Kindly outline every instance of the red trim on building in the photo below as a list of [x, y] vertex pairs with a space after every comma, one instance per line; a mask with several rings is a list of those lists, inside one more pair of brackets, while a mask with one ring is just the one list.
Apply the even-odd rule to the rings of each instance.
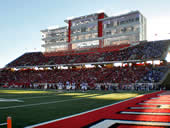
[[102, 21], [98, 21], [98, 37], [102, 37], [103, 36], [103, 32]]
[[68, 50], [72, 50], [72, 44], [69, 43], [70, 42], [71, 42], [71, 26], [72, 24], [70, 19], [68, 22], [68, 41], [69, 45], [68, 43]]
[[[103, 26], [102, 21], [98, 21], [98, 37], [102, 37], [103, 35]], [[101, 19], [105, 18], [104, 17], [104, 13], [100, 13], [99, 15], [98, 13], [98, 20]], [[99, 47], [102, 48], [103, 46], [103, 41], [101, 39], [99, 42]]]
[[71, 42], [71, 20], [69, 20], [68, 23], [68, 42]]
[[104, 17], [104, 13], [100, 13], [99, 15], [98, 13], [98, 19], [103, 19]]
[[[103, 28], [102, 21], [98, 21], [98, 37], [102, 37], [103, 35]], [[104, 17], [104, 13], [100, 13], [99, 15], [98, 13], [98, 20], [101, 19], [105, 18]]]

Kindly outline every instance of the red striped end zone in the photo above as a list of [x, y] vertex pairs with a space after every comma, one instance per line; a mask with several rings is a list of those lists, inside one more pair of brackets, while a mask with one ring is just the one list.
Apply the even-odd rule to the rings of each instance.
[[[141, 121], [146, 121], [165, 122], [170, 122], [170, 116], [165, 115], [159, 116], [161, 115], [140, 115], [124, 114], [120, 114], [119, 112], [127, 110], [130, 111], [134, 111], [128, 108], [136, 106], [150, 106], [155, 107], [155, 105], [138, 105], [138, 103], [144, 102], [142, 101], [150, 100], [150, 98], [154, 97], [158, 97], [157, 95], [164, 92], [165, 91], [160, 91], [158, 92], [152, 93], [136, 97], [136, 98], [129, 99], [125, 101], [110, 105], [100, 108], [86, 112], [63, 118], [46, 122], [39, 124], [31, 126], [25, 127], [28, 128], [70, 128], [77, 128], [90, 126], [96, 122], [99, 122], [100, 120], [107, 119], [122, 120]], [[125, 124], [118, 126], [118, 128], [123, 128], [127, 126], [128, 125]], [[143, 128], [143, 126], [136, 126], [132, 125], [132, 128]], [[169, 110], [166, 110], [162, 109], [158, 111], [165, 112], [169, 112]], [[162, 128], [164, 127], [158, 126], [152, 126], [152, 128]], [[144, 111], [149, 112], [153, 111], [151, 110], [144, 110]], [[147, 128], [151, 128], [151, 126], [144, 126]], [[138, 111], [142, 111], [143, 110], [136, 110]], [[152, 110], [155, 111], [156, 113], [156, 110]]]

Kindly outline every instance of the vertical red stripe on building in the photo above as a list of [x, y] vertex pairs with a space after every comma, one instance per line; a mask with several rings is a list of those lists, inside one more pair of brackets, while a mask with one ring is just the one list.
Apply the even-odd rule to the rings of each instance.
[[[102, 21], [98, 21], [98, 37], [102, 37], [103, 35], [103, 28]], [[104, 17], [104, 13], [100, 13], [99, 15], [98, 13], [98, 20], [101, 19], [105, 18]]]
[[71, 26], [72, 24], [70, 19], [68, 22], [68, 43], [69, 43], [68, 46], [68, 50], [72, 50], [72, 44], [70, 43], [69, 42], [71, 42]]
[[68, 42], [71, 42], [71, 20], [69, 20], [68, 23]]
[[102, 37], [103, 33], [102, 21], [98, 21], [98, 37]]
[[[102, 37], [103, 35], [103, 26], [102, 21], [98, 21], [98, 37]], [[101, 19], [105, 18], [104, 17], [104, 13], [100, 13], [99, 15], [98, 13], [98, 20]], [[102, 42], [104, 41], [100, 40], [99, 43], [99, 47], [101, 48], [103, 44]]]

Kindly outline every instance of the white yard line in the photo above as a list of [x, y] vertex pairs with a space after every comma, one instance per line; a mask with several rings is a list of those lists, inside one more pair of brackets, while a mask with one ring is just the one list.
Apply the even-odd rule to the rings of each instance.
[[157, 112], [159, 113], [151, 112], [131, 112], [127, 111], [123, 111], [119, 113], [124, 114], [133, 114], [137, 115], [135, 114], [140, 115], [168, 115], [169, 117], [170, 113], [163, 113]]
[[155, 102], [170, 102], [170, 100], [166, 101], [167, 100], [158, 101], [160, 100], [156, 101], [152, 101], [146, 100], [148, 101], [144, 101], [144, 103]]
[[140, 105], [170, 105], [170, 104], [165, 104], [153, 103], [137, 103]]
[[94, 125], [89, 127], [90, 128], [107, 128], [113, 126], [115, 124], [122, 124], [137, 125], [144, 125], [147, 126], [145, 125], [154, 126], [170, 126], [170, 123], [168, 122], [156, 122], [142, 121], [138, 121], [124, 120], [119, 120], [107, 119], [105, 120], [100, 122]]
[[128, 109], [159, 109], [161, 108], [155, 107], [131, 107]]
[[45, 102], [32, 104], [20, 105], [13, 106], [5, 107], [0, 107], [0, 110], [8, 109], [13, 108], [19, 108], [32, 106], [43, 105], [48, 104], [52, 104], [62, 102], [71, 101], [84, 99], [85, 98], [80, 98], [78, 99], [70, 99], [57, 101]]
[[0, 126], [8, 125], [6, 124], [8, 123], [4, 123], [0, 124]]
[[[27, 107], [40, 105], [51, 104], [62, 102], [71, 101], [84, 99], [89, 97], [93, 97], [100, 96], [102, 95], [97, 95], [95, 96], [90, 96], [79, 98], [73, 99], [69, 99], [57, 101], [44, 102], [40, 103], [30, 104], [20, 105], [12, 106], [4, 107], [0, 107], [0, 110], [8, 109], [13, 108], [18, 108]], [[104, 95], [106, 95], [105, 93]]]

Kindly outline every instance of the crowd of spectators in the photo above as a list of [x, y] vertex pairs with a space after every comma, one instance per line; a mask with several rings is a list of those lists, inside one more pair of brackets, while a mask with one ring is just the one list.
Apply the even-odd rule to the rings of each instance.
[[107, 50], [107, 49], [100, 51], [99, 49], [98, 52], [90, 52], [71, 54], [63, 55], [65, 54], [54, 56], [45, 56], [42, 52], [26, 53], [12, 62], [7, 65], [7, 67], [26, 66], [46, 65], [66, 64], [79, 63], [96, 62], [113, 61], [117, 61], [136, 60], [140, 60], [157, 59], [161, 59], [161, 57], [165, 57], [165, 52], [167, 52], [169, 45], [170, 47], [170, 42], [168, 41], [155, 41], [151, 42], [145, 42], [141, 43], [138, 45], [129, 47], [122, 50], [115, 50], [111, 51], [111, 49]]
[[156, 83], [160, 81], [163, 77], [164, 76], [166, 71], [168, 71], [168, 67], [155, 67], [157, 68], [152, 68], [151, 70], [146, 73], [148, 74], [144, 74], [146, 75], [139, 81], [147, 83], [152, 83], [156, 82]]
[[8, 85], [23, 85], [30, 86], [31, 84], [38, 83], [57, 83], [61, 82], [64, 84], [69, 81], [71, 83], [76, 83], [76, 85], [81, 86], [79, 85], [83, 82], [89, 83], [87, 84], [92, 88], [94, 88], [95, 84], [98, 83], [111, 83], [128, 84], [140, 82], [151, 82], [154, 80], [156, 83], [160, 80], [167, 70], [167, 68], [156, 68], [156, 69], [151, 66], [126, 66], [124, 67], [101, 68], [92, 68], [72, 69], [53, 69], [35, 70], [31, 69], [14, 71], [5, 69], [0, 72], [0, 83], [8, 83]]

